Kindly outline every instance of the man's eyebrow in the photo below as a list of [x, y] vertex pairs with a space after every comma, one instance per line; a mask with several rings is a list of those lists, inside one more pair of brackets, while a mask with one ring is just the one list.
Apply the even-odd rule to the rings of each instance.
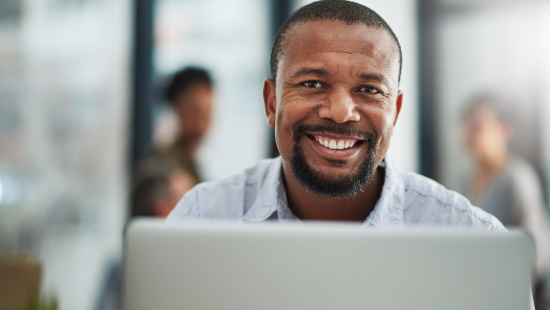
[[390, 84], [389, 80], [385, 77], [380, 75], [374, 74], [360, 74], [359, 77], [360, 79], [370, 81], [374, 80], [375, 81], [389, 85], [391, 85]]
[[327, 75], [328, 73], [326, 70], [317, 68], [302, 68], [293, 75], [293, 78], [296, 78], [305, 75], [309, 75], [311, 74], [320, 76]]

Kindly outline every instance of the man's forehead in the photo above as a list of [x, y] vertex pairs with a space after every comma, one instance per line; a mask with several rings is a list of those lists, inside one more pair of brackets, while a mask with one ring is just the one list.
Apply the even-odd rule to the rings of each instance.
[[285, 35], [285, 45], [293, 41], [302, 41], [313, 36], [318, 39], [325, 38], [324, 44], [337, 46], [342, 43], [352, 43], [359, 46], [364, 44], [372, 46], [374, 44], [388, 48], [396, 48], [397, 44], [388, 31], [384, 29], [370, 26], [364, 23], [356, 23], [350, 24], [343, 21], [335, 20], [322, 19], [313, 21], [298, 22], [290, 27]]
[[299, 22], [292, 26], [286, 33], [281, 56], [282, 61], [288, 53], [306, 58], [320, 52], [331, 52], [349, 54], [363, 55], [378, 59], [380, 63], [389, 66], [395, 64], [398, 68], [399, 58], [398, 45], [387, 30], [372, 27], [362, 23], [348, 24], [344, 22], [335, 20], [314, 20], [316, 21]]

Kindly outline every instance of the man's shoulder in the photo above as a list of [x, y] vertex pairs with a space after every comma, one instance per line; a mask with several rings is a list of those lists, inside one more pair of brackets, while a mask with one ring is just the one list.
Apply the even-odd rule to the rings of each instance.
[[267, 177], [269, 169], [273, 163], [274, 159], [265, 159], [235, 175], [216, 181], [210, 181], [201, 183], [194, 187], [189, 193], [190, 194], [198, 195], [204, 198], [226, 197], [231, 196], [240, 196], [244, 195], [245, 189], [251, 186], [261, 186]]
[[212, 181], [200, 183], [183, 196], [169, 216], [167, 220], [175, 220], [185, 218], [241, 218], [255, 201], [260, 190], [267, 180], [274, 166], [280, 165], [278, 159], [264, 159], [253, 166], [244, 170], [240, 173], [218, 181]]
[[452, 190], [447, 189], [441, 184], [427, 177], [411, 172], [407, 172], [402, 174], [404, 183], [405, 199], [404, 213], [405, 221], [411, 224], [434, 225], [442, 225], [471, 227], [492, 230], [504, 230], [503, 225], [493, 216], [479, 208], [472, 205], [468, 199], [462, 195]]

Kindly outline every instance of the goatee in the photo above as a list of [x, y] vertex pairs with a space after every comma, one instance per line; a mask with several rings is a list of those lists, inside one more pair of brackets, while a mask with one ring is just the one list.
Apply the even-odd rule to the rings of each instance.
[[[330, 196], [336, 198], [351, 198], [363, 191], [369, 183], [374, 172], [376, 140], [376, 136], [373, 133], [361, 131], [348, 127], [329, 125], [310, 125], [302, 124], [294, 127], [293, 137], [294, 143], [293, 154], [289, 161], [293, 174], [300, 183], [308, 190], [319, 195]], [[337, 135], [359, 137], [368, 145], [368, 153], [362, 162], [358, 170], [354, 173], [336, 178], [332, 178], [322, 172], [313, 169], [308, 163], [306, 159], [302, 148], [299, 143], [302, 138], [304, 138], [307, 132], [313, 132], [332, 133]], [[341, 161], [335, 160], [335, 165], [341, 164]]]

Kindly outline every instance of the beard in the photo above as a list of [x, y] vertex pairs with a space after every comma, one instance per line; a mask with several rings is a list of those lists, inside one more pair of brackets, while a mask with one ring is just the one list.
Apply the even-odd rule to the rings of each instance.
[[[369, 183], [374, 172], [376, 140], [375, 134], [368, 132], [361, 131], [348, 127], [329, 125], [311, 125], [301, 124], [294, 129], [293, 136], [294, 144], [292, 157], [289, 160], [292, 172], [295, 177], [308, 191], [325, 196], [329, 196], [335, 198], [351, 198], [357, 196], [358, 192], [363, 192]], [[317, 132], [332, 133], [340, 135], [358, 137], [364, 140], [368, 147], [368, 153], [361, 163], [359, 169], [351, 174], [338, 177], [332, 177], [322, 172], [314, 170], [308, 163], [305, 156], [302, 148], [299, 143], [300, 139], [304, 138], [307, 131], [312, 132]], [[340, 160], [333, 160], [335, 166], [342, 165], [346, 161]]]

